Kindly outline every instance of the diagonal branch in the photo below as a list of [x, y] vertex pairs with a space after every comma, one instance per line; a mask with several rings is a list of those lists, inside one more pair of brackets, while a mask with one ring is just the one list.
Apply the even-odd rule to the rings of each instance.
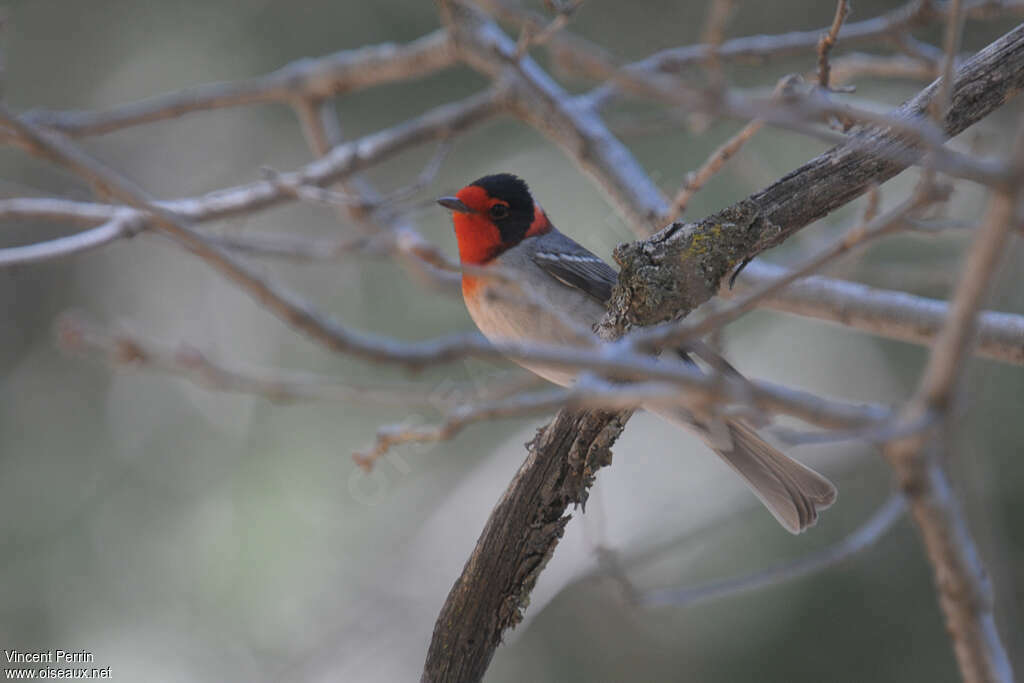
[[[4, 217], [64, 218], [84, 223], [95, 223], [133, 214], [133, 230], [116, 230], [112, 227], [96, 228], [37, 249], [26, 247], [20, 251], [0, 250], [5, 265], [60, 256], [95, 247], [146, 228], [156, 222], [156, 212], [167, 212], [196, 224], [246, 213], [296, 199], [304, 188], [317, 187], [345, 179], [416, 144], [445, 137], [487, 120], [498, 113], [498, 92], [492, 89], [454, 103], [443, 105], [395, 126], [336, 146], [318, 159], [291, 172], [278, 174], [274, 178], [223, 189], [203, 195], [167, 201], [149, 200], [154, 211], [98, 204], [79, 203], [56, 199], [22, 199], [0, 200]], [[236, 239], [232, 240], [243, 250], [248, 245], [259, 251], [258, 240]], [[277, 252], [307, 254], [310, 250], [286, 248]], [[22, 118], [22, 125], [37, 129], [41, 128]], [[409, 240], [411, 236], [396, 233], [398, 238]]]
[[[862, 195], [872, 186], [892, 178], [907, 167], [909, 162], [897, 157], [920, 157], [920, 150], [903, 135], [888, 129], [866, 128], [855, 132], [851, 141], [827, 151], [761, 191], [696, 223], [674, 223], [646, 240], [618, 247], [615, 256], [622, 268], [605, 326], [620, 333], [631, 325], [665, 321], [684, 315], [712, 297], [728, 274], [740, 264], [777, 245], [807, 225]], [[943, 121], [944, 135], [956, 135], [1009, 100], [1024, 87], [1024, 24], [988, 46], [961, 66], [952, 85], [951, 104]], [[942, 86], [940, 78], [896, 110], [895, 117], [910, 120], [924, 116]]]
[[618, 414], [600, 411], [576, 412], [564, 410], [528, 444], [529, 454], [487, 521], [475, 548], [445, 602], [436, 622], [421, 681], [425, 683], [437, 681], [481, 681], [504, 631], [518, 624], [537, 580], [554, 551], [571, 516], [563, 514], [570, 505], [584, 505], [597, 470], [611, 462], [611, 446], [622, 431], [630, 412]]
[[[584, 502], [596, 469], [609, 463], [611, 447], [631, 413], [573, 412], [562, 410], [530, 445], [530, 454], [491, 515], [463, 571], [451, 591], [436, 622], [423, 673], [422, 681], [471, 681], [481, 679], [505, 630], [518, 622], [539, 574], [554, 550], [568, 517], [563, 515], [569, 505]], [[907, 164], [871, 150], [889, 146], [913, 153], [914, 147], [897, 133], [866, 130], [856, 144], [835, 149], [783, 178], [780, 182], [701, 223], [689, 226], [674, 224], [649, 240], [618, 249], [617, 259], [624, 268], [601, 335], [607, 339], [617, 337], [630, 326], [651, 324], [683, 315], [714, 295], [732, 267], [781, 241], [803, 227], [901, 171]], [[622, 145], [564, 144], [587, 139], [582, 131], [570, 128], [583, 122], [591, 133], [595, 118], [573, 119], [552, 105], [547, 80], [529, 77], [540, 70], [527, 60], [509, 66], [507, 40], [495, 25], [452, 1], [442, 4], [462, 58], [496, 78], [508, 78], [535, 97], [537, 117], [551, 117], [541, 130], [555, 138], [577, 163], [606, 190], [637, 232], [644, 232], [652, 216], [663, 215], [668, 208], [665, 199], [645, 174], [633, 172], [635, 160], [603, 155], [609, 148], [618, 154]], [[946, 134], [953, 135], [991, 112], [1024, 85], [1024, 30], [1023, 26], [982, 51], [961, 68], [953, 88], [952, 105], [945, 120]], [[935, 95], [935, 83], [899, 110], [906, 116], [918, 116]], [[602, 125], [597, 129], [603, 142], [615, 141]], [[631, 170], [626, 174], [605, 172], [621, 166]]]
[[481, 11], [472, 5], [454, 2], [442, 2], [442, 15], [450, 29], [457, 53], [469, 65], [487, 75], [505, 88], [505, 101], [515, 115], [551, 139], [577, 164], [581, 171], [604, 190], [610, 202], [638, 234], [649, 234], [667, 208], [666, 199], [625, 146], [613, 136], [592, 108], [573, 98], [527, 55], [519, 56], [515, 42], [508, 37]]

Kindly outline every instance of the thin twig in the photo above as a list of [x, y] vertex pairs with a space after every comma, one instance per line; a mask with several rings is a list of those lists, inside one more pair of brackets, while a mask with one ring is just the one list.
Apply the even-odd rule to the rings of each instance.
[[[179, 376], [205, 388], [225, 392], [255, 395], [274, 402], [317, 401], [357, 401], [390, 406], [443, 405], [451, 400], [433, 391], [425, 391], [419, 385], [407, 383], [391, 386], [377, 382], [370, 386], [348, 383], [319, 374], [263, 368], [242, 367], [217, 360], [195, 346], [184, 344], [173, 347], [129, 332], [105, 330], [74, 315], [63, 315], [58, 322], [58, 339], [62, 349], [71, 353], [98, 356], [115, 366]], [[465, 392], [450, 388], [449, 394], [458, 393], [463, 395], [460, 400], [466, 400]]]
[[[802, 96], [795, 92], [785, 99], [752, 97], [732, 92], [712, 93], [693, 87], [674, 77], [639, 70], [608, 68], [603, 75], [618, 87], [641, 97], [665, 103], [685, 111], [694, 111], [746, 120], [761, 120], [774, 126], [808, 135], [833, 144], [870, 147], [871, 154], [883, 156], [902, 166], [917, 163], [923, 152], [927, 152], [929, 164], [949, 175], [987, 184], [1006, 184], [1012, 182], [1004, 166], [950, 149], [944, 145], [949, 133], [949, 120], [943, 126], [917, 116], [916, 106], [930, 104], [937, 83], [928, 89], [924, 102], [911, 101], [889, 115], [828, 98], [820, 90], [814, 89]], [[833, 119], [844, 121], [847, 128], [856, 125], [862, 129], [858, 136], [813, 125], [818, 121]], [[902, 141], [898, 144], [885, 145], [864, 135], [869, 131]], [[1006, 43], [1016, 46], [1024, 27], [1019, 27], [1005, 36]], [[1014, 81], [1018, 75], [1015, 66], [1007, 65], [1007, 73]], [[983, 52], [973, 58], [979, 62], [990, 56]], [[990, 49], [1010, 46], [994, 42]], [[593, 106], [594, 102], [587, 96], [586, 105]], [[961, 78], [959, 85], [962, 89], [967, 83]]]
[[[948, 17], [947, 6], [914, 0], [889, 13], [858, 22], [846, 23], [837, 36], [847, 46], [857, 45], [884, 39], [918, 25]], [[767, 58], [800, 55], [816, 49], [822, 34], [831, 28], [827, 27], [818, 30], [797, 31], [776, 35], [754, 35], [724, 41], [717, 51], [718, 58], [724, 60], [744, 60], [761, 65]], [[630, 67], [667, 73], [675, 73], [703, 61], [707, 49], [706, 45], [691, 45], [668, 49], [654, 54]], [[965, 14], [968, 18], [987, 19], [1024, 14], [1024, 2], [1000, 2], [996, 11], [992, 13], [989, 0], [975, 0], [967, 3]]]
[[74, 137], [107, 133], [131, 126], [179, 117], [185, 113], [266, 102], [289, 102], [305, 98], [323, 98], [397, 80], [405, 80], [446, 68], [455, 62], [455, 56], [445, 31], [437, 31], [406, 45], [385, 44], [344, 51], [316, 59], [305, 59], [291, 63], [274, 72], [251, 79], [222, 83], [210, 83], [116, 107], [106, 111], [35, 111], [26, 116], [27, 121]]
[[[455, 132], [476, 124], [497, 113], [497, 91], [489, 91], [460, 102], [441, 106], [418, 117], [389, 129], [334, 147], [324, 157], [292, 172], [276, 174], [273, 179], [228, 188], [200, 196], [168, 201], [151, 201], [151, 205], [160, 211], [171, 213], [195, 224], [250, 212], [301, 197], [302, 188], [325, 185], [348, 177], [413, 145], [432, 139], [443, 139]], [[125, 209], [94, 204], [90, 209], [93, 215], [86, 216], [84, 211], [67, 211], [61, 200], [49, 200], [52, 216], [65, 215], [86, 222], [114, 219], [114, 213]], [[8, 263], [14, 263], [15, 258], [24, 255], [40, 260], [47, 254], [66, 255], [75, 244], [86, 248], [103, 239], [113, 239], [112, 230], [81, 236], [76, 242], [63, 245], [62, 251], [42, 250], [39, 256], [25, 252], [9, 254]], [[18, 206], [8, 202], [31, 202], [40, 200], [2, 200], [10, 217], [18, 217]], [[142, 213], [142, 227], [148, 227], [156, 219], [145, 211], [139, 212], [136, 206], [136, 213]], [[23, 121], [22, 125], [38, 130], [38, 126]], [[239, 244], [246, 242], [245, 238], [233, 238]], [[254, 244], [250, 250], [255, 251], [260, 248]]]
[[569, 390], [559, 389], [551, 389], [543, 391], [517, 395], [494, 401], [479, 401], [458, 406], [449, 412], [442, 423], [424, 426], [403, 424], [389, 425], [379, 429], [373, 446], [367, 450], [355, 453], [352, 457], [358, 465], [368, 470], [373, 467], [374, 462], [384, 455], [394, 446], [406, 443], [427, 443], [447, 440], [452, 438], [468, 425], [487, 420], [550, 413], [562, 407], [570, 396]]
[[897, 494], [892, 496], [860, 526], [839, 542], [790, 562], [742, 576], [723, 579], [688, 587], [655, 589], [642, 593], [639, 597], [640, 604], [646, 607], [665, 607], [682, 608], [709, 601], [737, 595], [777, 585], [810, 575], [839, 564], [873, 545], [892, 529], [905, 512], [906, 506], [903, 495]]
[[944, 41], [942, 79], [939, 90], [932, 104], [931, 111], [934, 120], [942, 122], [951, 103], [952, 91], [952, 83], [956, 65], [956, 60], [959, 50], [965, 17], [964, 13], [963, 0], [949, 0]]
[[142, 229], [144, 222], [135, 211], [122, 211], [99, 226], [68, 236], [24, 246], [0, 249], [0, 268], [15, 265], [27, 264], [57, 259], [92, 250], [106, 245], [116, 240], [131, 237]]
[[662, 218], [662, 222], [672, 222], [684, 213], [691, 199], [725, 164], [745, 144], [763, 127], [764, 123], [756, 119], [742, 127], [740, 131], [714, 150], [698, 169], [687, 174], [685, 182], [673, 198], [669, 210]]
[[545, 45], [559, 32], [567, 26], [573, 14], [582, 4], [582, 0], [573, 0], [562, 4], [559, 8], [555, 17], [549, 22], [545, 24], [541, 22], [532, 20], [532, 16], [522, 22], [516, 52], [517, 58], [522, 58], [531, 47]]
[[[576, 163], [580, 170], [604, 190], [610, 203], [638, 234], [647, 234], [658, 225], [658, 220], [665, 210], [666, 200], [658, 188], [650, 183], [644, 170], [625, 146], [610, 133], [599, 116], [588, 107], [581, 106], [527, 55], [517, 59], [515, 44], [483, 13], [475, 7], [457, 2], [444, 2], [441, 14], [453, 33], [459, 54], [468, 64], [506, 87], [505, 101], [513, 114], [550, 138]], [[645, 188], [643, 192], [635, 192], [640, 187]]]
[[849, 12], [848, 0], [838, 0], [836, 10], [833, 21], [828, 31], [822, 35], [817, 45], [818, 61], [818, 86], [827, 91], [830, 87], [830, 73], [829, 54], [837, 42], [840, 30]]
[[702, 39], [706, 47], [706, 60], [704, 64], [710, 86], [713, 90], [724, 88], [724, 77], [721, 62], [718, 57], [719, 50], [725, 39], [725, 28], [733, 12], [735, 0], [710, 0], [708, 14], [702, 34]]

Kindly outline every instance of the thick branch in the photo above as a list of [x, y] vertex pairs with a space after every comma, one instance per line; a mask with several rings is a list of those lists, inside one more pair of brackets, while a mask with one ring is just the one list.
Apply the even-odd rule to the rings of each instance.
[[[618, 251], [624, 269], [603, 337], [615, 338], [631, 324], [646, 325], [684, 314], [714, 295], [726, 273], [738, 264], [863, 193], [869, 185], [887, 180], [907, 166], [863, 147], [868, 142], [914, 151], [900, 135], [868, 131], [857, 134], [866, 139], [823, 155], [766, 190], [696, 226], [672, 225], [651, 239]], [[549, 496], [538, 499], [538, 484], [565, 480], [596, 446], [605, 454], [629, 416], [592, 412], [581, 416], [563, 411], [533, 442], [530, 455], [490, 517], [463, 572], [450, 593], [436, 625], [423, 674], [423, 681], [468, 681], [481, 679], [505, 628], [514, 625], [539, 574], [564, 528], [563, 511], [575, 497]], [[586, 145], [597, 119], [567, 116], [564, 105], [555, 106], [562, 93], [549, 88], [547, 79], [530, 78], [530, 73], [544, 75], [531, 61], [509, 65], [507, 40], [494, 25], [468, 9], [447, 6], [450, 21], [463, 22], [455, 36], [462, 56], [493, 77], [510, 79], [536, 100], [535, 115], [525, 111], [524, 117], [556, 140], [601, 185], [639, 233], [668, 208], [664, 197], [643, 173], [634, 173], [635, 162], [602, 125], [596, 129], [604, 145]], [[1001, 104], [1024, 83], [1024, 31], [1023, 27], [984, 50], [962, 67], [953, 90], [953, 105], [946, 120], [946, 133], [955, 134]], [[899, 111], [909, 115], [922, 112], [936, 89], [935, 83]], [[676, 266], [689, 248], [688, 271]]]
[[[716, 294], [724, 278], [739, 264], [778, 244], [802, 228], [863, 194], [871, 185], [886, 181], [907, 167], [906, 157], [916, 158], [921, 153], [904, 136], [889, 130], [867, 129], [856, 130], [850, 142], [827, 151], [758, 193], [697, 223], [675, 223], [646, 240], [618, 247], [615, 256], [622, 268], [607, 323], [619, 332], [632, 324], [651, 324], [684, 315]], [[1024, 24], [991, 44], [961, 66], [953, 83], [952, 103], [942, 125], [947, 136], [956, 135], [1013, 97], [1024, 85]], [[925, 115], [942, 81], [936, 81], [896, 110], [895, 115], [908, 120]]]
[[[477, 122], [504, 106], [557, 142], [599, 186], [638, 232], [644, 233], [667, 207], [664, 198], [622, 144], [611, 135], [584, 97], [574, 101], [488, 19], [471, 8], [453, 7], [449, 19], [453, 34], [438, 32], [404, 47], [380, 46], [305, 63], [259, 78], [232, 84], [214, 84], [95, 114], [35, 115], [35, 121], [74, 135], [96, 134], [192, 111], [264, 101], [310, 102], [345, 90], [441, 69], [459, 57], [498, 81], [499, 104], [489, 94], [435, 112], [386, 132], [336, 149], [299, 173], [178, 204], [155, 202], [62, 144], [4, 113], [13, 131], [59, 157], [90, 177], [258, 297], [268, 308], [328, 346], [376, 360], [397, 361], [413, 366], [463, 355], [549, 358], [576, 367], [641, 369], [640, 376], [665, 375], [665, 370], [629, 355], [571, 354], [555, 349], [490, 346], [478, 338], [440, 340], [432, 344], [408, 345], [356, 333], [319, 318], [300, 301], [267, 285], [190, 227], [192, 222], [259, 208], [295, 195], [302, 186], [331, 183], [414, 142], [447, 135], [452, 128]], [[583, 503], [596, 469], [610, 461], [610, 448], [630, 413], [563, 413], [531, 443], [531, 454], [494, 513], [438, 621], [424, 674], [424, 680], [470, 680], [483, 674], [504, 629], [515, 623], [568, 518], [563, 514], [569, 503]], [[919, 155], [906, 129], [858, 130], [854, 141], [822, 156], [753, 197], [698, 224], [671, 226], [636, 250], [644, 251], [642, 263], [631, 262], [628, 249], [619, 252], [628, 265], [605, 338], [616, 336], [630, 324], [648, 324], [683, 314], [713, 295], [731, 267], [780, 242], [800, 228], [858, 196], [870, 184], [891, 178]], [[943, 128], [953, 136], [1009, 98], [1024, 82], [1021, 27], [967, 62], [958, 74]], [[783, 389], [755, 385], [738, 387], [679, 371], [678, 383], [746, 402], [779, 402], [822, 422], [841, 425], [875, 422], [887, 416], [868, 409], [846, 411]], [[42, 254], [69, 253], [130, 229], [107, 226], [58, 245], [49, 244]], [[896, 112], [907, 119], [924, 112], [939, 88], [934, 84]], [[932, 12], [930, 2], [912, 4], [907, 13]], [[668, 293], [653, 304], [648, 295], [657, 287]], [[645, 294], [630, 300], [622, 291]], [[664, 265], [678, 259], [683, 266]]]
[[437, 620], [421, 681], [479, 681], [483, 676], [504, 631], [518, 624], [539, 575], [550, 558], [570, 518], [563, 513], [569, 505], [584, 505], [597, 469], [611, 463], [611, 446], [622, 430], [627, 416], [597, 411], [578, 413], [562, 410], [549, 426], [541, 430], [529, 445], [529, 455], [490, 516], [475, 549], [449, 595]]

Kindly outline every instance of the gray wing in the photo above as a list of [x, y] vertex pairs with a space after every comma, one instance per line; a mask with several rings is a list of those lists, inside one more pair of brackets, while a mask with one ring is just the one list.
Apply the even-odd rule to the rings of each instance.
[[564, 284], [578, 289], [602, 304], [607, 302], [617, 281], [617, 272], [599, 257], [569, 238], [560, 233], [554, 231], [544, 236], [532, 256], [533, 261], [543, 270]]

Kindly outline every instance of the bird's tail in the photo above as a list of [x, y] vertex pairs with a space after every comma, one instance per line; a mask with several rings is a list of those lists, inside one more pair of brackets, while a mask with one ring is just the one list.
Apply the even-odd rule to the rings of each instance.
[[757, 435], [754, 430], [739, 420], [725, 418], [710, 426], [702, 425], [683, 409], [663, 406], [644, 406], [647, 410], [669, 421], [697, 432], [718, 455], [737, 472], [782, 526], [795, 535], [815, 524], [819, 510], [824, 510], [833, 504], [837, 496], [837, 489], [828, 479], [774, 448]]

